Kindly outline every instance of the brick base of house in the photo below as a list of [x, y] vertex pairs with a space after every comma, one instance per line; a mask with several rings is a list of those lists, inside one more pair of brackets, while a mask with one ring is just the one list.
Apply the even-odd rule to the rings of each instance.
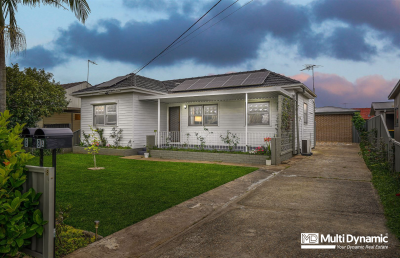
[[347, 142], [352, 143], [352, 114], [335, 114], [317, 115], [315, 116], [316, 120], [316, 138], [317, 142]]
[[218, 153], [200, 152], [182, 151], [160, 150], [150, 150], [151, 157], [159, 158], [164, 159], [189, 160], [204, 161], [218, 162], [235, 163], [241, 164], [260, 165], [266, 165], [266, 156], [262, 155], [233, 154], [225, 153]]

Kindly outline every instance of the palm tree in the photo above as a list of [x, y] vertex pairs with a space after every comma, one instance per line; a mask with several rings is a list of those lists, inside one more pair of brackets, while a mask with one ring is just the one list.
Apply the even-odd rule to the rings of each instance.
[[26, 48], [25, 36], [22, 30], [18, 27], [15, 15], [16, 14], [18, 5], [26, 5], [32, 7], [37, 7], [41, 5], [52, 5], [58, 8], [69, 9], [74, 12], [77, 19], [83, 23], [85, 22], [90, 12], [90, 8], [86, 0], [0, 0], [0, 67], [0, 112], [4, 112], [6, 109], [6, 64], [5, 62], [6, 52], [18, 52]]

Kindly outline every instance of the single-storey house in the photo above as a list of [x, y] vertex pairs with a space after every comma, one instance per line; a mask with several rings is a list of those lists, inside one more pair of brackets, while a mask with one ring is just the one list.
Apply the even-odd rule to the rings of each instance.
[[394, 101], [394, 122], [393, 120], [394, 126], [394, 136], [395, 140], [400, 142], [400, 133], [399, 118], [400, 98], [400, 79], [391, 92], [388, 97], [388, 99], [393, 99]]
[[370, 115], [373, 116], [377, 116], [381, 114], [382, 114], [386, 123], [388, 130], [392, 137], [394, 136], [394, 103], [393, 101], [389, 101], [387, 102], [372, 102], [371, 105], [371, 110]]
[[353, 140], [353, 129], [352, 118], [355, 113], [360, 111], [354, 109], [337, 107], [329, 106], [325, 106], [327, 107], [316, 108], [316, 128], [317, 142], [344, 142], [351, 143]]
[[133, 148], [139, 150], [146, 145], [146, 136], [155, 135], [156, 144], [161, 147], [170, 145], [179, 146], [199, 145], [203, 140], [206, 147], [216, 149], [225, 148], [226, 144], [222, 138], [227, 136], [227, 130], [238, 138], [238, 148], [244, 151], [264, 144], [264, 137], [282, 137], [282, 153], [291, 152], [295, 153], [302, 148], [303, 140], [308, 140], [311, 147], [315, 147], [315, 128], [314, 121], [315, 93], [302, 83], [298, 81], [265, 69], [250, 71], [161, 81], [133, 74], [116, 78], [98, 85], [74, 92], [72, 96], [81, 98], [81, 127], [87, 134], [90, 130], [89, 126], [104, 128], [104, 134], [112, 144], [109, 136], [113, 127], [123, 130], [120, 144], [124, 146], [131, 142]]
[[49, 117], [45, 117], [37, 123], [37, 127], [42, 128], [70, 128], [74, 132], [80, 129], [81, 125], [81, 99], [73, 96], [71, 94], [76, 91], [91, 87], [91, 85], [85, 81], [81, 81], [83, 82], [79, 82], [64, 84], [59, 85], [64, 88], [66, 98], [69, 102], [68, 106], [63, 110], [63, 113], [55, 114]]

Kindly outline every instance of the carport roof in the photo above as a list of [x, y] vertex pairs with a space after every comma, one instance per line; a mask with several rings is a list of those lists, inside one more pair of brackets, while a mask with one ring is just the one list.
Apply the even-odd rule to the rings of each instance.
[[316, 112], [314, 112], [318, 115], [333, 114], [354, 114], [355, 112], [359, 112], [358, 110], [347, 108], [337, 107], [331, 106], [328, 106], [324, 107], [316, 108]]

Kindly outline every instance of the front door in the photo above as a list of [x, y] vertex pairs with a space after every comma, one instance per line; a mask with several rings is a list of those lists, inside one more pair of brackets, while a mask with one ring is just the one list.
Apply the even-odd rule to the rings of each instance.
[[171, 139], [171, 142], [180, 142], [180, 107], [169, 107], [169, 130]]

